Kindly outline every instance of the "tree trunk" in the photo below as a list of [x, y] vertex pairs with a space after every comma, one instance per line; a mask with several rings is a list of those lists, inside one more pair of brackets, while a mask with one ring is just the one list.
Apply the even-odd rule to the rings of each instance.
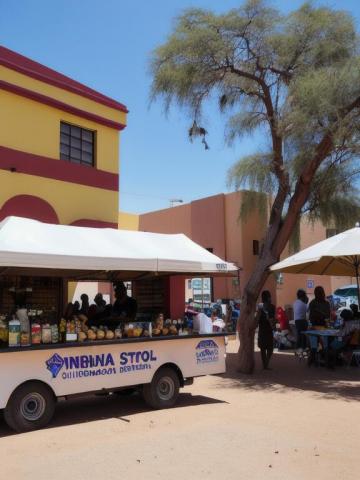
[[257, 322], [255, 318], [255, 313], [257, 300], [260, 294], [261, 290], [269, 275], [268, 268], [268, 262], [260, 258], [245, 288], [241, 303], [240, 316], [238, 326], [238, 330], [240, 342], [240, 346], [238, 352], [238, 372], [249, 374], [253, 373], [255, 367], [254, 348], [254, 339], [257, 326]]
[[253, 373], [255, 367], [254, 348], [254, 341], [255, 331], [257, 326], [254, 318], [256, 303], [256, 301], [246, 299], [246, 293], [242, 300], [242, 304], [246, 303], [245, 309], [241, 309], [240, 317], [238, 326], [238, 330], [240, 342], [240, 346], [238, 352], [238, 367], [240, 372], [249, 374]]

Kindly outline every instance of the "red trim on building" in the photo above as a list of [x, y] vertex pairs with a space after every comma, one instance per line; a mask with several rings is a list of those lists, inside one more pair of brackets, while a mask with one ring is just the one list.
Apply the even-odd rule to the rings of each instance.
[[114, 191], [118, 191], [118, 174], [113, 173], [100, 170], [90, 166], [76, 164], [69, 161], [53, 159], [51, 158], [28, 153], [0, 146], [0, 169], [4, 170], [13, 171], [14, 175], [21, 173], [43, 177], [73, 183]]
[[[7, 200], [2, 207], [0, 211], [0, 221], [9, 216], [18, 216], [38, 220], [46, 223], [57, 224], [59, 223], [58, 217], [53, 207], [47, 202], [41, 198], [30, 195], [17, 195]], [[22, 234], [26, 234], [26, 232], [22, 232]]]
[[125, 125], [106, 118], [83, 110], [72, 106], [60, 101], [36, 92], [24, 88], [7, 82], [0, 79], [0, 88], [7, 91], [15, 94], [50, 106], [58, 109], [95, 122], [117, 130], [121, 130], [125, 128]]
[[4, 47], [0, 46], [0, 64], [8, 68], [36, 79], [90, 99], [94, 101], [126, 113], [128, 113], [127, 107], [121, 103], [114, 100], [62, 74], [11, 50]]
[[72, 226], [86, 227], [97, 228], [109, 228], [118, 229], [118, 224], [109, 222], [96, 220], [88, 219], [80, 219], [75, 221], [70, 224]]

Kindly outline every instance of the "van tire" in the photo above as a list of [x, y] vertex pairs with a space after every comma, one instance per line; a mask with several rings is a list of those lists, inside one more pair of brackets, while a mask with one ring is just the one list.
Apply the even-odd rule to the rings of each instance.
[[56, 400], [54, 394], [51, 389], [41, 382], [31, 381], [23, 384], [16, 388], [10, 397], [4, 411], [4, 418], [9, 427], [17, 432], [25, 432], [42, 428], [46, 426], [52, 418], [54, 413]]
[[171, 367], [163, 367], [156, 372], [151, 382], [151, 383], [143, 385], [143, 396], [145, 401], [151, 408], [156, 409], [169, 408], [175, 405], [179, 394], [180, 384], [178, 375]]

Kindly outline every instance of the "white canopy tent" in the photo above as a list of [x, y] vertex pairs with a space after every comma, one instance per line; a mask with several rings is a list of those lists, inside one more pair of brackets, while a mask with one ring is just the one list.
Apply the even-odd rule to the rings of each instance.
[[8, 217], [0, 223], [0, 274], [24, 274], [31, 270], [33, 274], [38, 271], [48, 274], [52, 270], [62, 271], [62, 276], [77, 278], [113, 278], [110, 272], [127, 272], [127, 277], [136, 277], [129, 272], [161, 274], [177, 273], [203, 275], [230, 274], [235, 275], [238, 269], [234, 264], [226, 262], [197, 244], [182, 234], [164, 234], [130, 231], [47, 224], [31, 219], [16, 217]]

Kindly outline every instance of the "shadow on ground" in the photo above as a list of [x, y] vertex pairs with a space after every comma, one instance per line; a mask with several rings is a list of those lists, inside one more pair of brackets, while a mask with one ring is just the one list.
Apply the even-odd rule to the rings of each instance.
[[308, 367], [306, 361], [300, 361], [290, 352], [275, 352], [271, 360], [271, 365], [272, 370], [266, 371], [260, 369], [261, 361], [260, 356], [260, 352], [256, 352], [256, 369], [254, 375], [246, 375], [242, 374], [237, 371], [237, 353], [228, 353], [226, 361], [227, 365], [227, 372], [218, 376], [223, 379], [216, 384], [216, 388], [238, 388], [251, 391], [271, 391], [285, 394], [289, 389], [312, 392], [319, 397], [329, 399], [341, 399], [347, 401], [359, 400], [360, 396], [360, 368], [356, 367], [339, 367], [334, 370], [329, 370], [323, 367]]
[[[72, 425], [113, 418], [126, 422], [131, 422], [128, 416], [150, 411], [150, 407], [147, 407], [140, 394], [135, 393], [130, 395], [93, 396], [85, 397], [59, 402], [57, 405], [54, 417], [52, 421], [47, 428], [51, 428]], [[181, 393], [174, 409], [178, 408], [218, 403], [227, 403], [220, 400], [200, 395], [192, 395], [189, 393]], [[0, 438], [12, 435], [16, 435], [6, 424], [0, 410]]]

